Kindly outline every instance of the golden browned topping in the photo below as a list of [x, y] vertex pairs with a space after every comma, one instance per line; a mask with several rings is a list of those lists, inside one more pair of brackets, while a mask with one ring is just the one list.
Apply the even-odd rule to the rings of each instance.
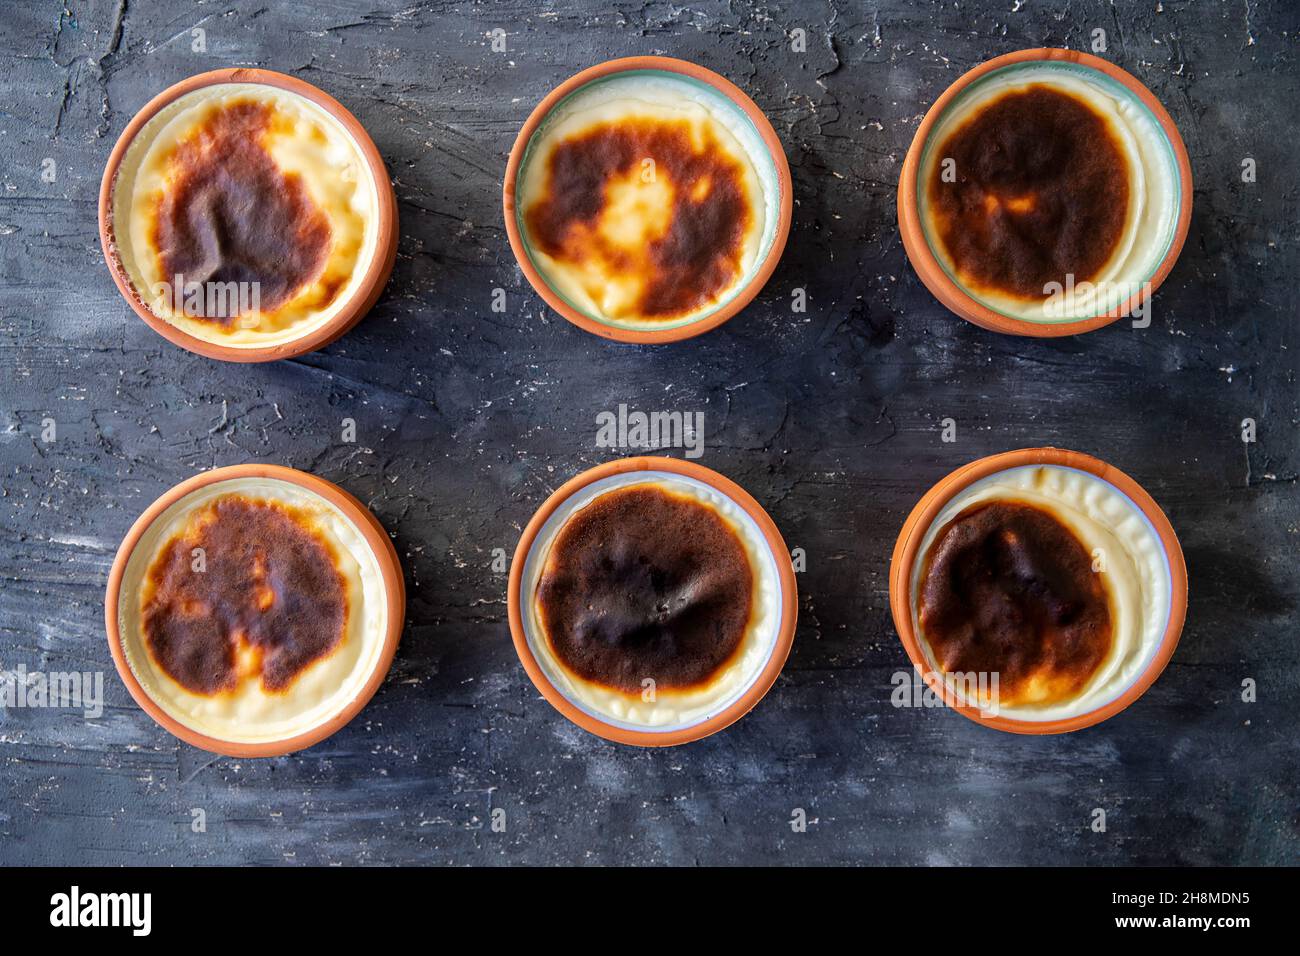
[[701, 143], [695, 128], [685, 122], [639, 118], [597, 125], [558, 144], [549, 157], [544, 197], [527, 208], [524, 219], [533, 242], [550, 257], [641, 288], [633, 311], [638, 317], [668, 321], [710, 306], [741, 274], [744, 239], [753, 217], [739, 164], [706, 129]]
[[[332, 230], [328, 218], [314, 203], [299, 174], [282, 171], [263, 144], [264, 135], [277, 122], [272, 106], [244, 100], [215, 111], [195, 133], [178, 143], [169, 158], [169, 182], [159, 200], [153, 238], [167, 282], [182, 274], [186, 283], [256, 283], [261, 311], [274, 311], [322, 272], [330, 251]], [[237, 318], [238, 309], [216, 310], [222, 313], [200, 317], [227, 326]], [[331, 300], [343, 286], [341, 282], [327, 298]]]
[[185, 530], [170, 540], [161, 550], [148, 571], [142, 630], [151, 655], [165, 673], [191, 693], [209, 696], [234, 690], [245, 680], [259, 677], [266, 691], [285, 692], [310, 664], [331, 654], [342, 642], [348, 606], [344, 580], [329, 544], [314, 531], [305, 515], [283, 504], [228, 495], [215, 500], [196, 513]]
[[[1049, 283], [1066, 284], [1069, 273], [1077, 284], [1094, 278], [1112, 256], [1122, 236], [1130, 198], [1129, 173], [1120, 144], [1109, 122], [1081, 99], [1045, 84], [1007, 93], [984, 106], [940, 145], [927, 193], [938, 236], [963, 280], [995, 292], [1028, 299], [1045, 298]], [[956, 181], [944, 182], [946, 167]]]
[[607, 492], [571, 516], [556, 537], [536, 593], [539, 617], [556, 656], [564, 666], [588, 681], [631, 693], [642, 693], [645, 679], [653, 680], [658, 689], [682, 689], [706, 683], [735, 653], [745, 634], [752, 610], [753, 573], [744, 544], [725, 519], [703, 501], [649, 484]]
[[943, 672], [969, 674], [999, 674], [999, 702], [1012, 705], [1021, 702], [1044, 703], [1068, 699], [1081, 690], [1108, 654], [1113, 641], [1109, 594], [1100, 574], [1093, 572], [1092, 557], [1072, 531], [1048, 511], [1026, 503], [1001, 500], [972, 506], [953, 519], [939, 533], [924, 560], [918, 611], [921, 629]]

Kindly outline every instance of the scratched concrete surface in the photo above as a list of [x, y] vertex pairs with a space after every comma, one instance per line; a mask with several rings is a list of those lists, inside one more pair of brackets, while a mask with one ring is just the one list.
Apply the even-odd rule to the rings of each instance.
[[[585, 863], [761, 864], [1295, 863], [1300, 843], [1297, 634], [1300, 440], [1294, 284], [1300, 269], [1296, 158], [1300, 8], [1262, 2], [729, 3], [595, 2], [150, 2], [9, 4], [0, 23], [0, 670], [105, 671], [105, 714], [14, 708], [0, 712], [0, 863], [176, 864]], [[784, 674], [758, 709], [731, 729], [699, 744], [655, 753], [618, 747], [582, 733], [555, 713], [529, 685], [511, 646], [493, 548], [512, 550], [523, 523], [558, 483], [616, 453], [595, 447], [595, 415], [618, 406], [706, 412], [706, 464], [737, 480], [768, 507], [791, 545], [807, 549], [797, 640]], [[277, 68], [321, 86], [356, 112], [385, 154], [400, 201], [402, 235], [395, 275], [373, 314], [338, 343], [298, 360], [245, 368], [196, 358], [168, 344], [128, 312], [105, 270], [96, 234], [96, 189], [113, 140], [148, 98], [187, 75], [230, 64]], [[409, 617], [392, 675], [357, 721], [311, 751], [265, 762], [216, 758], [177, 743], [134, 705], [112, 669], [102, 627], [102, 593], [114, 551], [133, 519], [163, 490], [204, 468], [251, 461], [284, 463], [337, 481], [369, 504], [394, 536], [410, 586]], [[1171, 515], [1192, 570], [1189, 622], [1171, 666], [1144, 699], [1105, 725], [1062, 738], [1026, 739], [985, 730], [948, 711], [893, 709], [890, 676], [908, 666], [888, 616], [887, 564], [899, 525], [920, 494], [955, 466], [987, 453], [1049, 443], [1099, 454], [1138, 478]], [[1197, 178], [1191, 235], [1144, 331], [1120, 324], [1082, 338], [1037, 342], [986, 333], [949, 315], [917, 281], [898, 240], [894, 196], [901, 159], [926, 106], [962, 71], [993, 55], [1037, 45], [1086, 46], [1104, 29], [1108, 58], [1144, 79], [1180, 125]], [[665, 53], [700, 62], [739, 83], [769, 115], [791, 158], [797, 202], [788, 250], [768, 287], [741, 316], [707, 337], [671, 347], [620, 347], [580, 332], [544, 308], [513, 261], [501, 221], [500, 182], [511, 141], [529, 110], [559, 80], [610, 55]], [[792, 288], [808, 289], [809, 312], [791, 314]], [[343, 417], [357, 420], [359, 442], [338, 441]], [[939, 421], [956, 418], [959, 441], [941, 443]], [[1244, 445], [1239, 423], [1256, 419], [1259, 441]], [[1242, 158], [1256, 160], [1258, 182], [1241, 182]], [[507, 52], [492, 52], [487, 34], [507, 30]], [[789, 49], [795, 27], [810, 37], [806, 54]], [[493, 807], [507, 811], [504, 834], [487, 825]], [[1106, 833], [1089, 829], [1095, 807], [1107, 811]], [[495, 287], [507, 290], [507, 311], [490, 311]], [[789, 826], [796, 807], [808, 812], [807, 833]], [[1257, 681], [1258, 702], [1240, 699], [1245, 679]], [[192, 810], [206, 812], [206, 833], [191, 832]], [[41, 441], [43, 419], [57, 422], [56, 442]]]

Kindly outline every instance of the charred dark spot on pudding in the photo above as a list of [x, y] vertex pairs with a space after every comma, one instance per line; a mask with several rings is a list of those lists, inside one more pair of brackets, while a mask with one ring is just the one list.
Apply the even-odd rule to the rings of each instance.
[[658, 690], [685, 689], [706, 684], [737, 652], [750, 621], [754, 588], [753, 573], [745, 546], [726, 520], [703, 501], [646, 484], [607, 492], [575, 513], [556, 536], [536, 592], [537, 611], [558, 662], [584, 680], [631, 694], [641, 694], [649, 678]]
[[345, 583], [330, 546], [309, 527], [304, 516], [286, 505], [231, 495], [219, 498], [198, 512], [188, 528], [165, 545], [148, 571], [141, 629], [151, 656], [166, 674], [191, 693], [210, 696], [235, 690], [243, 681], [259, 677], [265, 690], [285, 692], [309, 665], [330, 655], [342, 642], [348, 607]]
[[942, 670], [949, 673], [999, 674], [999, 700], [1006, 705], [1028, 700], [1037, 703], [1067, 699], [1080, 691], [1108, 654], [1113, 640], [1109, 593], [1101, 575], [1092, 570], [1092, 557], [1072, 531], [1047, 510], [1024, 502], [999, 501], [978, 504], [960, 513], [940, 531], [924, 560], [919, 607], [920, 626]]
[[[264, 147], [264, 136], [277, 122], [274, 109], [267, 104], [244, 100], [216, 109], [198, 130], [176, 145], [169, 159], [169, 180], [159, 200], [152, 238], [167, 283], [182, 275], [186, 283], [256, 283], [258, 304], [262, 312], [273, 312], [321, 274], [331, 249], [332, 228], [326, 215], [315, 205], [300, 175], [283, 171]], [[202, 318], [222, 326], [230, 326], [239, 316], [240, 308], [205, 309]], [[331, 291], [330, 301], [340, 292], [341, 284]]]
[[[939, 238], [962, 280], [984, 289], [1024, 299], [1043, 299], [1050, 283], [1066, 284], [1069, 273], [1077, 283], [1092, 280], [1108, 262], [1122, 237], [1130, 198], [1129, 170], [1118, 139], [1107, 119], [1077, 97], [1046, 85], [1035, 85], [1008, 93], [986, 105], [939, 145], [927, 195]], [[953, 182], [944, 182], [945, 161], [951, 159]]]
[[[642, 318], [668, 321], [712, 305], [741, 276], [744, 240], [754, 218], [745, 187], [742, 166], [705, 130], [702, 143], [690, 123], [642, 119], [601, 124], [559, 143], [549, 156], [544, 197], [531, 203], [524, 216], [531, 240], [551, 258], [574, 265], [596, 265], [603, 273], [637, 281], [642, 289], [634, 311]], [[628, 242], [619, 242], [599, 226], [604, 216], [624, 217], [616, 207], [615, 190], [626, 184], [641, 189], [652, 207], [643, 229]]]

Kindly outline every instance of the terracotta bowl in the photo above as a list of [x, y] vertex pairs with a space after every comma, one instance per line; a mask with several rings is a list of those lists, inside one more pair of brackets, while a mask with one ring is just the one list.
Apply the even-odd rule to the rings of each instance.
[[[722, 730], [748, 713], [771, 688], [787, 659], [794, 637], [797, 615], [797, 591], [789, 551], [771, 518], [749, 494], [724, 476], [692, 462], [664, 457], [632, 457], [603, 464], [587, 470], [564, 484], [546, 500], [526, 526], [513, 557], [508, 588], [508, 616], [515, 648], [531, 681], [553, 707], [584, 730], [618, 743], [643, 746], [670, 746], [698, 740]], [[549, 518], [567, 499], [593, 483], [612, 476], [636, 472], [659, 472], [683, 476], [701, 482], [729, 498], [755, 522], [775, 560], [781, 598], [778, 637], [765, 666], [739, 699], [709, 719], [682, 729], [661, 731], [629, 729], [612, 724], [579, 708], [550, 681], [533, 654], [524, 625], [525, 604], [532, 596], [523, 593], [523, 577], [534, 542]]]
[[[517, 136], [510, 154], [503, 186], [504, 219], [511, 248], [528, 282], [553, 310], [575, 325], [591, 333], [621, 342], [654, 344], [685, 340], [716, 328], [744, 309], [765, 285], [779, 263], [789, 232], [793, 209], [791, 176], [783, 147], [766, 116], [742, 90], [718, 74], [690, 62], [667, 57], [639, 56], [606, 61], [572, 76], [546, 96], [530, 115]], [[600, 321], [574, 308], [553, 290], [535, 266], [523, 237], [516, 201], [516, 191], [525, 153], [534, 133], [555, 106], [585, 85], [620, 72], [650, 70], [679, 74], [714, 88], [745, 112], [767, 148], [778, 179], [779, 197], [776, 232], [769, 250], [748, 283], [726, 304], [701, 318], [673, 328], [659, 329], [622, 329]]]
[[[369, 510], [354, 497], [331, 482], [288, 467], [247, 464], [214, 469], [185, 480], [162, 495], [136, 520], [119, 548], [109, 575], [105, 601], [105, 619], [109, 648], [120, 677], [139, 706], [163, 728], [186, 743], [210, 752], [235, 757], [271, 757], [302, 750], [322, 741], [351, 721], [371, 699], [390, 669], [403, 628], [405, 608], [404, 582], [398, 558], [389, 536]], [[318, 495], [337, 508], [354, 524], [375, 556], [381, 575], [387, 606], [388, 625], [375, 667], [355, 697], [337, 714], [311, 729], [284, 739], [258, 743], [232, 742], [194, 731], [168, 714], [144, 689], [127, 660], [119, 623], [119, 608], [123, 578], [135, 547], [150, 527], [171, 505], [209, 484], [246, 477], [276, 479], [299, 486]]]
[[[1002, 453], [974, 461], [954, 471], [929, 490], [911, 512], [898, 536], [890, 567], [890, 602], [894, 622], [907, 655], [928, 686], [950, 707], [980, 724], [1000, 730], [1024, 734], [1055, 734], [1086, 728], [1116, 715], [1138, 699], [1160, 675], [1174, 652], [1184, 624], [1188, 597], [1187, 571], [1180, 544], [1166, 516], [1146, 491], [1132, 478], [1107, 463], [1086, 454], [1054, 448], [1031, 448]], [[1051, 464], [1084, 472], [1106, 481], [1129, 499], [1145, 516], [1160, 539], [1169, 569], [1171, 588], [1170, 615], [1153, 657], [1124, 692], [1106, 705], [1076, 716], [1058, 720], [1030, 721], [982, 714], [977, 706], [964, 704], [932, 669], [921, 646], [912, 621], [912, 575], [916, 562], [924, 557], [919, 551], [928, 530], [950, 501], [967, 487], [991, 475], [1014, 468]]]
[[[396, 258], [398, 231], [396, 198], [385, 165], [372, 139], [353, 115], [336, 100], [313, 85], [284, 74], [261, 69], [231, 68], [194, 75], [166, 89], [142, 108], [125, 128], [109, 156], [101, 182], [98, 211], [100, 240], [108, 267], [122, 296], [141, 319], [173, 344], [208, 358], [245, 363], [263, 362], [294, 357], [322, 348], [346, 333], [373, 307], [388, 280]], [[137, 134], [160, 111], [179, 97], [204, 87], [230, 83], [267, 85], [295, 93], [313, 102], [340, 123], [355, 142], [376, 185], [378, 197], [377, 245], [363, 277], [340, 311], [327, 322], [289, 341], [263, 347], [234, 347], [206, 341], [184, 331], [154, 314], [132, 283], [116, 254], [116, 241], [113, 229], [113, 187], [124, 155]]]
[[[1101, 58], [1078, 51], [1050, 48], [1039, 48], [1015, 52], [988, 60], [959, 77], [930, 108], [917, 130], [904, 162], [899, 182], [897, 205], [900, 231], [908, 257], [921, 280], [940, 302], [962, 318], [991, 331], [1035, 337], [1056, 337], [1079, 334], [1100, 328], [1136, 311], [1162, 283], [1172, 269], [1183, 246], [1190, 223], [1193, 193], [1192, 173], [1186, 147], [1172, 119], [1156, 97], [1134, 76]], [[968, 86], [994, 71], [1025, 62], [1060, 62], [1090, 67], [1126, 87], [1143, 103], [1161, 127], [1173, 152], [1179, 179], [1179, 212], [1171, 243], [1146, 287], [1106, 314], [1065, 322], [1042, 323], [1004, 315], [976, 300], [949, 276], [932, 251], [921, 222], [917, 192], [921, 157], [931, 133], [949, 107]]]

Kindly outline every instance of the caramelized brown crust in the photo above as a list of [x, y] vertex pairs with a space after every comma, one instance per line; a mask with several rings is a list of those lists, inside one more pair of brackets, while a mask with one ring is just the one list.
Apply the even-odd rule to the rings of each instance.
[[1081, 690], [1108, 654], [1113, 640], [1109, 595], [1101, 575], [1092, 570], [1092, 557], [1076, 536], [1049, 511], [1026, 503], [1000, 500], [967, 508], [940, 531], [924, 560], [919, 607], [920, 626], [942, 670], [949, 673], [999, 674], [999, 700], [1005, 704], [1017, 704], [1033, 679], [1035, 703], [1067, 699]]
[[[177, 145], [169, 159], [169, 180], [158, 205], [153, 239], [167, 283], [183, 274], [186, 283], [258, 283], [260, 310], [272, 313], [322, 272], [331, 247], [331, 224], [311, 198], [299, 174], [283, 172], [263, 146], [263, 136], [276, 120], [271, 105], [243, 100], [214, 111], [201, 128]], [[235, 313], [200, 316], [227, 327], [238, 317]]]
[[[284, 692], [310, 664], [331, 654], [342, 642], [348, 607], [345, 583], [329, 544], [308, 526], [306, 516], [283, 504], [228, 495], [215, 500], [195, 515], [187, 528], [164, 546], [148, 571], [142, 631], [152, 658], [167, 675], [192, 693], [208, 696], [235, 690], [244, 680], [260, 676], [262, 686], [270, 692]], [[204, 570], [196, 570], [194, 551], [202, 547]]]
[[557, 534], [536, 592], [537, 610], [556, 657], [569, 670], [588, 681], [629, 693], [641, 694], [646, 679], [654, 680], [657, 690], [682, 689], [704, 684], [734, 655], [745, 635], [752, 609], [753, 573], [745, 547], [737, 534], [715, 510], [699, 500], [648, 484], [607, 492], [574, 514]]
[[[692, 126], [685, 122], [641, 118], [599, 125], [560, 143], [549, 156], [545, 196], [528, 207], [524, 216], [531, 240], [551, 258], [576, 264], [596, 262], [608, 273], [637, 278], [643, 285], [635, 311], [640, 318], [668, 321], [708, 306], [732, 285], [741, 271], [744, 239], [752, 219], [741, 167], [706, 130], [703, 147], [697, 148]], [[672, 199], [664, 234], [632, 249], [609, 241], [595, 230], [609, 203], [612, 184], [640, 176], [648, 167], [644, 160], [653, 160], [654, 179], [672, 186]]]
[[[1128, 168], [1119, 142], [1109, 122], [1082, 100], [1050, 86], [1037, 84], [1004, 95], [983, 107], [939, 146], [928, 195], [939, 237], [962, 279], [982, 288], [1026, 299], [1044, 299], [1048, 283], [1066, 283], [1067, 273], [1078, 283], [1093, 279], [1109, 260], [1122, 237], [1130, 194]], [[955, 161], [955, 182], [943, 182], [946, 159]]]

